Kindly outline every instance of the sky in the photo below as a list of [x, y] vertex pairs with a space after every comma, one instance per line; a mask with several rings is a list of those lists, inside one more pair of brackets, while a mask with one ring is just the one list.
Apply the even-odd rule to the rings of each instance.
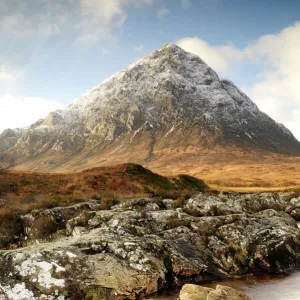
[[230, 79], [250, 97], [260, 108], [274, 119], [288, 127], [300, 141], [300, 0], [294, 0], [154, 0], [0, 0], [0, 132], [6, 128], [13, 128], [27, 126], [39, 119], [44, 117], [51, 111], [62, 108], [75, 101], [80, 95], [106, 78], [166, 43], [177, 44], [187, 51], [197, 54], [213, 68], [221, 77]]

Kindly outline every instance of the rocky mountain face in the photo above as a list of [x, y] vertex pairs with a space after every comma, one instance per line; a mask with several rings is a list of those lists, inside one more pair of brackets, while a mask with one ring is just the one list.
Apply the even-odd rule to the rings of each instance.
[[6, 152], [15, 158], [16, 165], [26, 169], [47, 170], [78, 170], [93, 165], [102, 165], [127, 161], [146, 164], [151, 167], [151, 163], [168, 155], [168, 151], [180, 151], [189, 147], [203, 148], [228, 147], [233, 145], [243, 149], [253, 149], [288, 154], [300, 154], [300, 144], [284, 126], [277, 123], [258, 109], [250, 99], [230, 81], [222, 79], [199, 57], [184, 51], [176, 45], [168, 44], [109, 78], [84, 94], [73, 104], [65, 109], [50, 113], [47, 118], [40, 120], [27, 128], [4, 131], [0, 136], [0, 153]]
[[[104, 299], [109, 300], [144, 299], [156, 292], [178, 287], [186, 283], [202, 283], [206, 281], [228, 278], [236, 278], [240, 275], [257, 272], [288, 273], [300, 267], [300, 233], [296, 220], [300, 220], [300, 196], [290, 193], [238, 194], [218, 194], [212, 195], [200, 193], [187, 200], [180, 202], [168, 199], [156, 200], [145, 198], [133, 199], [114, 206], [109, 210], [100, 210], [96, 200], [69, 207], [57, 207], [52, 209], [36, 210], [22, 217], [24, 232], [23, 238], [24, 248], [0, 251], [0, 299]], [[219, 287], [216, 291], [206, 288], [207, 299], [248, 299], [236, 292]], [[185, 287], [181, 294], [181, 299], [206, 299], [201, 296], [190, 298], [187, 294], [194, 294], [195, 290]]]

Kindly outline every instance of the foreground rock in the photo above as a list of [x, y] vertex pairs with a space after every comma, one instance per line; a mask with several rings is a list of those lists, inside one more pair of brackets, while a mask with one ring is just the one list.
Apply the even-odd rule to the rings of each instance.
[[[64, 219], [65, 227], [64, 231], [68, 236], [60, 237], [51, 243], [34, 245], [18, 250], [0, 252], [0, 289], [8, 299], [52, 299], [56, 297], [71, 299], [137, 299], [167, 288], [179, 287], [186, 283], [201, 283], [205, 281], [233, 277], [252, 272], [265, 272], [286, 273], [295, 269], [299, 266], [300, 243], [300, 231], [295, 220], [288, 214], [295, 210], [298, 202], [285, 194], [224, 195], [210, 196], [200, 194], [180, 204], [171, 200], [156, 201], [149, 199], [136, 199], [114, 206], [111, 210], [93, 211], [90, 206], [80, 214], [70, 219]], [[27, 215], [26, 229], [37, 237], [41, 235], [34, 227], [35, 221], [34, 215], [40, 219], [42, 214], [35, 211], [31, 219]], [[47, 213], [46, 216], [54, 216], [61, 215], [61, 208]], [[228, 299], [226, 298], [206, 298], [210, 299]]]
[[25, 235], [25, 241], [23, 241], [24, 246], [32, 241], [49, 241], [55, 238], [66, 234], [66, 225], [69, 220], [79, 215], [84, 211], [94, 211], [100, 209], [101, 205], [97, 201], [93, 200], [89, 202], [85, 202], [66, 207], [57, 207], [50, 209], [46, 209], [34, 210], [28, 214], [22, 217], [23, 226], [23, 230]]
[[250, 298], [241, 292], [238, 291], [232, 288], [220, 285], [217, 285], [216, 290], [191, 284], [185, 284], [180, 292], [180, 300], [251, 300]]

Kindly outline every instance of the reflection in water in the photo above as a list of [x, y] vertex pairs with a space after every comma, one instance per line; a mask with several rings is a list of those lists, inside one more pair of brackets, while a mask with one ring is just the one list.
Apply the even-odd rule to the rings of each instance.
[[[243, 292], [247, 295], [253, 300], [300, 300], [300, 272], [296, 272], [288, 276], [272, 275], [267, 274], [256, 276], [250, 275], [240, 280], [226, 281], [216, 282], [204, 285], [208, 287], [215, 288], [217, 284], [219, 284], [232, 287]], [[175, 294], [162, 296], [152, 299], [169, 300], [173, 300], [178, 299], [178, 293], [173, 293]]]

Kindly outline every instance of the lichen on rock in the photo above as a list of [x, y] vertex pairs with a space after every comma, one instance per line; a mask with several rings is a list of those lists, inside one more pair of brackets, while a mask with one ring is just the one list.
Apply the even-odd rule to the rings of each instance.
[[215, 290], [213, 289], [200, 286], [191, 284], [187, 284], [185, 285], [184, 285], [180, 292], [180, 300], [251, 300], [250, 298], [241, 292], [234, 289], [230, 287], [219, 285], [218, 284]]
[[[295, 220], [286, 211], [292, 212], [297, 201], [286, 199], [283, 194], [261, 194], [237, 195], [210, 195], [198, 194], [180, 204], [169, 201], [161, 201], [160, 205], [153, 199], [133, 199], [115, 206], [109, 210], [87, 211], [70, 219], [64, 219], [65, 236], [59, 236], [50, 243], [35, 244], [24, 248], [8, 251], [0, 251], [0, 289], [8, 298], [22, 290], [26, 293], [32, 295], [32, 299], [45, 299], [41, 297], [66, 297], [70, 299], [137, 299], [165, 289], [179, 287], [187, 283], [195, 283], [200, 284], [205, 281], [230, 278], [253, 272], [287, 273], [299, 267], [300, 241], [300, 231]], [[291, 204], [293, 209], [287, 209]]]

